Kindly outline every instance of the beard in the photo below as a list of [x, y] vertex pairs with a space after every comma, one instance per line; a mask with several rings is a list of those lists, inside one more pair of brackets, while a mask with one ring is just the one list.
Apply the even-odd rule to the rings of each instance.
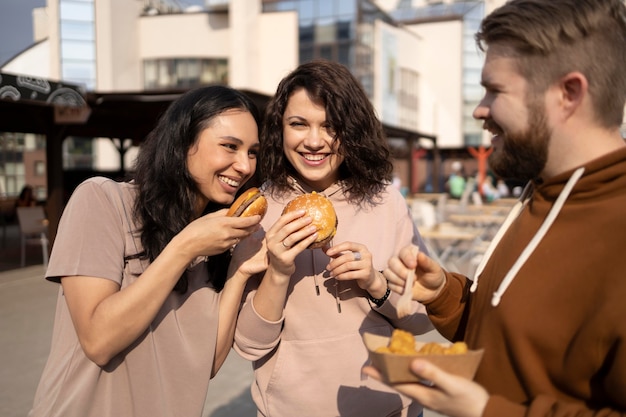
[[496, 175], [504, 179], [527, 181], [539, 178], [546, 165], [551, 131], [548, 126], [543, 105], [536, 101], [529, 105], [529, 119], [528, 126], [525, 130], [511, 133], [502, 133], [501, 142], [501, 149], [494, 149], [488, 159], [489, 166]]

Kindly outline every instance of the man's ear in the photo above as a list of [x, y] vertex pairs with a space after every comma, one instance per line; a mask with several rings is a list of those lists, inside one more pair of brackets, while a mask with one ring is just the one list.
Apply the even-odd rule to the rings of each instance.
[[585, 76], [579, 72], [571, 72], [561, 78], [560, 82], [561, 100], [562, 107], [568, 116], [575, 112], [582, 105], [583, 101], [588, 95], [588, 82]]

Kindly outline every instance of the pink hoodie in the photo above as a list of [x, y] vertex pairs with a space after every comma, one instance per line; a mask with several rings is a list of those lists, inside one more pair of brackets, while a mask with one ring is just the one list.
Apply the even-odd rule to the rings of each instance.
[[[235, 350], [243, 357], [252, 361], [255, 372], [255, 382], [252, 386], [252, 394], [260, 416], [359, 416], [418, 416], [422, 407], [396, 391], [361, 374], [361, 368], [368, 362], [368, 355], [361, 336], [365, 331], [389, 336], [395, 326], [421, 335], [432, 329], [423, 306], [414, 301], [412, 314], [399, 320], [395, 308], [399, 296], [393, 293], [379, 309], [367, 299], [367, 293], [352, 282], [341, 282], [336, 288], [334, 279], [326, 278], [325, 269], [329, 259], [321, 249], [305, 250], [296, 259], [296, 272], [292, 277], [282, 321], [268, 322], [257, 314], [251, 301], [260, 280], [252, 278], [249, 282], [249, 293], [240, 313], [235, 338]], [[378, 270], [386, 269], [388, 259], [409, 243], [418, 244], [424, 252], [425, 247], [413, 222], [405, 198], [390, 184], [381, 195], [381, 201], [375, 206], [357, 207], [346, 200], [340, 185], [334, 185], [323, 192], [332, 201], [338, 215], [338, 228], [333, 243], [352, 241], [366, 245], [373, 256], [373, 267]], [[269, 209], [261, 225], [267, 230], [279, 217], [285, 204], [304, 190], [295, 190], [278, 201], [268, 197]], [[316, 281], [321, 293], [316, 293]]]

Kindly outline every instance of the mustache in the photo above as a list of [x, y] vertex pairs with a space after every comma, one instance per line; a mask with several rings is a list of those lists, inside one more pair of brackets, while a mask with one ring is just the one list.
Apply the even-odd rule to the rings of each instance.
[[498, 124], [497, 124], [491, 120], [485, 120], [483, 123], [483, 129], [489, 131], [493, 133], [502, 133], [502, 129], [500, 128]]

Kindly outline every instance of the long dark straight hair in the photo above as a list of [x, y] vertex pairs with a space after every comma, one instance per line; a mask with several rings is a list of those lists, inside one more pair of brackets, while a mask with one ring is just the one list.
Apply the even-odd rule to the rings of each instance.
[[[193, 220], [195, 203], [199, 192], [197, 186], [188, 170], [187, 157], [189, 150], [196, 142], [201, 132], [210, 126], [214, 118], [231, 109], [239, 109], [250, 112], [259, 126], [260, 120], [259, 109], [249, 97], [240, 91], [224, 86], [207, 86], [188, 91], [172, 103], [161, 117], [142, 145], [137, 159], [134, 180], [138, 188], [138, 194], [134, 208], [134, 215], [140, 227], [141, 242], [145, 252], [144, 257], [151, 262], [158, 256], [171, 239]], [[209, 262], [209, 281], [220, 291], [223, 287], [230, 256], [227, 250], [225, 253], [211, 258]], [[187, 289], [187, 274], [183, 274], [174, 289], [183, 294]], [[205, 209], [204, 214], [214, 211], [223, 207], [210, 202]]]

